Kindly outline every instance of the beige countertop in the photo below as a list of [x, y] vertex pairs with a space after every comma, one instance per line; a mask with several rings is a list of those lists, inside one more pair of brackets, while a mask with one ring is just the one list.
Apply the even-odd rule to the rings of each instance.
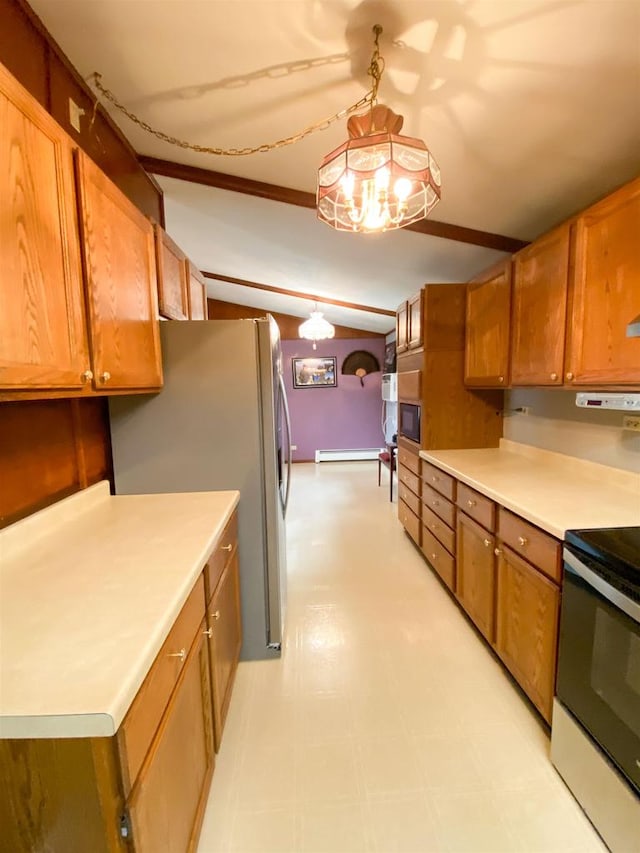
[[115, 733], [240, 497], [237, 491], [111, 496], [107, 482], [100, 483], [0, 531], [0, 738], [109, 736]]
[[462, 450], [420, 451], [420, 456], [561, 540], [568, 529], [622, 526], [640, 526], [640, 475], [502, 439], [499, 448]]

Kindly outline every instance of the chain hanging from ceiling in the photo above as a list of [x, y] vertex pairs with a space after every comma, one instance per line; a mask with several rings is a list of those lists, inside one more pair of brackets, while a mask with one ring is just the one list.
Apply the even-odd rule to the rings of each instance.
[[372, 28], [375, 35], [375, 45], [367, 74], [372, 78], [372, 87], [364, 96], [354, 103], [329, 117], [313, 124], [290, 136], [271, 142], [252, 147], [234, 148], [223, 148], [206, 146], [188, 142], [156, 129], [133, 113], [119, 101], [112, 91], [103, 85], [100, 72], [93, 72], [88, 79], [100, 94], [131, 121], [147, 132], [167, 143], [196, 152], [221, 156], [245, 156], [257, 153], [262, 153], [281, 148], [298, 142], [314, 132], [324, 130], [336, 122], [368, 106], [372, 109], [377, 102], [377, 91], [384, 67], [384, 59], [380, 56], [378, 40], [383, 28], [377, 25]]

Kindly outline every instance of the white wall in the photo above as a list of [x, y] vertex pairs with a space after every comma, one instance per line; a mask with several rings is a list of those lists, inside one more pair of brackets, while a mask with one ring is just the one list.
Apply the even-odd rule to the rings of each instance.
[[505, 393], [505, 409], [509, 410], [523, 406], [531, 407], [531, 414], [525, 415], [506, 412], [504, 422], [504, 438], [634, 472], [640, 472], [640, 433], [622, 429], [623, 411], [581, 409], [575, 406], [575, 392], [569, 391], [533, 389], [518, 389]]

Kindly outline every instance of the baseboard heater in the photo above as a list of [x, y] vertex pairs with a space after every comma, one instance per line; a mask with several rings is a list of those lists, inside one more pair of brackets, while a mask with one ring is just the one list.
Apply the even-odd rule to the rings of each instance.
[[320, 450], [315, 451], [315, 463], [330, 461], [348, 461], [371, 460], [376, 460], [381, 450], [380, 448], [367, 448], [369, 449]]

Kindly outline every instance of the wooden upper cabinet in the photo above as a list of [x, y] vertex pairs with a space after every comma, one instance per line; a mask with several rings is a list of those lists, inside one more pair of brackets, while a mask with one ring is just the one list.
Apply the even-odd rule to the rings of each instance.
[[472, 386], [504, 388], [509, 382], [510, 358], [511, 270], [511, 258], [492, 268], [482, 279], [470, 283], [467, 289], [466, 314], [465, 365], [465, 384]]
[[208, 319], [207, 299], [206, 284], [204, 278], [196, 266], [190, 261], [186, 259], [185, 266], [188, 283], [188, 292], [189, 318], [192, 320], [204, 320]]
[[408, 348], [408, 304], [405, 300], [398, 308], [396, 314], [396, 353], [399, 354], [406, 351]]
[[152, 225], [87, 156], [78, 151], [77, 159], [81, 220], [81, 245], [84, 258], [89, 324], [95, 387], [100, 390], [153, 388], [162, 386], [162, 373], [158, 321], [154, 237]]
[[418, 293], [408, 300], [407, 305], [407, 348], [412, 349], [420, 347], [423, 342], [423, 330], [422, 326], [423, 308], [423, 292], [421, 289]]
[[188, 292], [187, 278], [186, 257], [177, 245], [160, 226], [155, 225], [158, 297], [159, 313], [167, 319], [180, 320], [185, 320], [189, 318]]
[[640, 338], [626, 337], [626, 325], [640, 314], [640, 179], [636, 179], [580, 215], [575, 224], [575, 266], [572, 285], [572, 309], [568, 341], [566, 382], [576, 384], [640, 384]]
[[513, 309], [511, 385], [521, 385], [553, 386], [563, 384], [564, 350], [569, 271], [570, 227], [566, 224], [544, 236], [514, 256]]
[[81, 265], [78, 243], [73, 168], [73, 143], [31, 95], [0, 64], [0, 271], [0, 389], [30, 389], [48, 387], [55, 389], [79, 389], [88, 378], [89, 360], [85, 331]]

